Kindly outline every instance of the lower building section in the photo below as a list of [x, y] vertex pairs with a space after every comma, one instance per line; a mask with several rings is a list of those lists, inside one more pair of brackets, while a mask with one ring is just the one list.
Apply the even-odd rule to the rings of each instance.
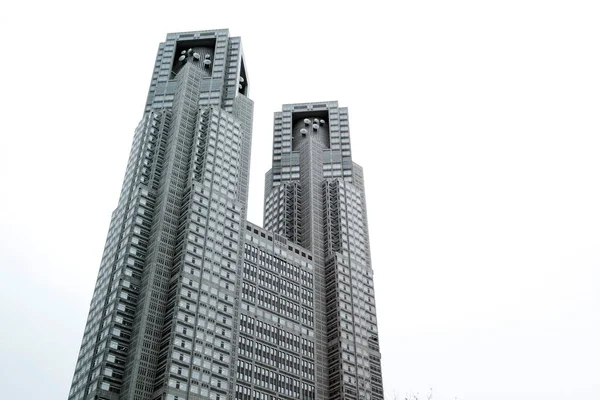
[[244, 251], [241, 278], [241, 293], [239, 305], [239, 324], [238, 328], [235, 399], [315, 399], [314, 313], [313, 308], [314, 289], [313, 258], [311, 253], [290, 243], [284, 238], [247, 222], [244, 234]]

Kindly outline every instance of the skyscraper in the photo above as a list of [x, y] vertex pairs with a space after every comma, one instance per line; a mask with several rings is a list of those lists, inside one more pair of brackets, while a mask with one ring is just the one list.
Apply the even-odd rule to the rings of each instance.
[[70, 392], [69, 400], [94, 399], [215, 399], [382, 399], [382, 391], [362, 171], [351, 159], [347, 113], [334, 102], [288, 105], [275, 118], [273, 168], [267, 175], [264, 229], [246, 221], [253, 104], [248, 97], [248, 78], [240, 40], [225, 30], [172, 33], [160, 44], [144, 113], [135, 133], [119, 201], [112, 218]]
[[275, 114], [274, 126], [273, 167], [266, 175], [264, 221], [265, 228], [285, 237], [312, 252], [314, 267], [315, 360], [317, 367], [317, 398], [342, 399], [383, 399], [380, 359], [378, 340], [363, 177], [362, 168], [352, 161], [347, 108], [339, 108], [337, 102], [323, 102], [289, 105], [284, 105], [282, 111]]

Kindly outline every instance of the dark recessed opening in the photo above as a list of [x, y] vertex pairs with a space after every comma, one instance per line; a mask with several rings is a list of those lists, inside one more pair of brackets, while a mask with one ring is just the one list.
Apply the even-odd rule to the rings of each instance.
[[242, 57], [240, 72], [240, 76], [238, 88], [238, 92], [246, 96], [248, 96], [248, 81], [245, 69], [244, 61]]
[[212, 65], [214, 61], [214, 55], [216, 43], [216, 39], [212, 38], [208, 39], [185, 40], [178, 41], [172, 64], [172, 77], [174, 77], [185, 64], [189, 62], [199, 65], [204, 70], [210, 74], [212, 70]]
[[317, 111], [307, 111], [293, 112], [292, 117], [292, 147], [294, 151], [297, 150], [301, 142], [309, 136], [315, 136], [326, 148], [330, 148], [329, 121], [329, 115], [328, 110], [319, 110]]

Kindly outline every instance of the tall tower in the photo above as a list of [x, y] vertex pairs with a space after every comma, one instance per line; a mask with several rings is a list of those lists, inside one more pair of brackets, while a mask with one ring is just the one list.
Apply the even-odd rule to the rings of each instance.
[[284, 105], [282, 111], [275, 114], [274, 125], [273, 168], [266, 174], [264, 222], [266, 228], [311, 251], [314, 258], [314, 292], [316, 387], [318, 399], [383, 399], [383, 393], [375, 305], [362, 167], [352, 161], [347, 108], [339, 108], [337, 102]]
[[118, 205], [113, 214], [68, 399], [180, 399], [196, 396], [226, 399], [231, 375], [232, 347], [236, 318], [237, 269], [242, 252], [240, 234], [246, 214], [253, 103], [248, 97], [248, 80], [240, 38], [229, 36], [228, 29], [170, 34], [159, 46], [144, 114], [136, 130]]
[[246, 221], [253, 105], [248, 96], [248, 78], [239, 37], [230, 37], [227, 30], [172, 33], [160, 44], [144, 113], [135, 133], [120, 198], [112, 218], [68, 400], [176, 400], [383, 399], [362, 170], [351, 159], [347, 110], [334, 102], [287, 105], [275, 117], [273, 168], [267, 175], [265, 194], [265, 229]]

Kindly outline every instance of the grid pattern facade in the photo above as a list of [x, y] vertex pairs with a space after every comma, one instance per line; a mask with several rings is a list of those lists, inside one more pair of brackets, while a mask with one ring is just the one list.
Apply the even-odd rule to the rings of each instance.
[[235, 399], [302, 399], [315, 400], [314, 305], [314, 288], [313, 257], [309, 252], [290, 243], [284, 238], [246, 222], [240, 308]]
[[239, 38], [230, 37], [227, 30], [169, 34], [166, 41], [160, 44], [145, 111], [135, 135], [118, 206], [113, 214], [104, 253], [75, 371], [69, 399], [181, 399], [196, 396], [225, 399], [234, 386], [232, 373], [237, 300], [238, 268], [243, 248], [240, 235], [246, 211], [253, 103], [248, 98], [248, 79]]
[[228, 30], [170, 33], [158, 50], [144, 113], [135, 133], [120, 198], [112, 218], [68, 400], [175, 400], [382, 399], [382, 383], [362, 169], [352, 162], [347, 110], [332, 102], [286, 105], [275, 115], [273, 167], [266, 175], [264, 229], [246, 221], [253, 110], [240, 38], [229, 36]]
[[315, 298], [315, 360], [317, 377], [316, 384], [317, 398], [340, 399], [383, 399], [383, 393], [371, 264], [362, 168], [352, 162], [347, 109], [338, 107], [337, 102], [284, 105], [282, 111], [275, 114], [274, 125], [273, 166], [266, 175], [264, 224], [266, 228], [311, 251], [314, 259]]

